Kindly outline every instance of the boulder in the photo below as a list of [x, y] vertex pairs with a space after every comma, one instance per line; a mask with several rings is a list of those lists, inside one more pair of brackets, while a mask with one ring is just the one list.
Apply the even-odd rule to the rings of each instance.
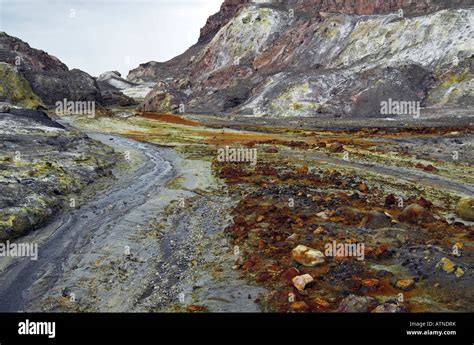
[[378, 211], [371, 211], [366, 214], [361, 222], [360, 226], [365, 227], [371, 229], [387, 228], [391, 226], [391, 219], [383, 213]]
[[351, 294], [345, 298], [341, 301], [338, 307], [337, 312], [360, 313], [364, 313], [369, 312], [372, 307], [375, 306], [376, 301], [374, 298], [365, 296], [359, 296]]
[[470, 198], [466, 197], [460, 199], [456, 207], [456, 212], [457, 216], [464, 220], [469, 221], [474, 221], [474, 198]]
[[443, 271], [449, 274], [454, 272], [456, 269], [456, 265], [448, 258], [444, 257], [438, 262], [437, 267], [441, 268]]
[[399, 313], [404, 312], [406, 311], [404, 307], [398, 303], [393, 301], [389, 301], [384, 303], [377, 306], [372, 312], [375, 313]]
[[330, 151], [334, 153], [340, 153], [344, 151], [344, 147], [341, 143], [337, 142], [336, 143], [330, 144], [328, 148], [329, 150]]
[[294, 277], [292, 280], [293, 285], [300, 291], [304, 291], [307, 285], [314, 281], [313, 277], [311, 275], [307, 274], [303, 275], [302, 275]]
[[403, 222], [411, 223], [415, 224], [423, 222], [429, 222], [433, 220], [433, 217], [431, 213], [423, 207], [418, 204], [412, 204], [404, 208], [398, 219]]
[[397, 280], [394, 285], [396, 288], [401, 290], [406, 291], [412, 290], [415, 286], [415, 284], [414, 280], [410, 279], [400, 279], [402, 280]]
[[321, 264], [325, 262], [325, 257], [322, 252], [303, 245], [299, 245], [292, 250], [291, 254], [293, 259], [300, 264], [305, 266], [312, 267]]

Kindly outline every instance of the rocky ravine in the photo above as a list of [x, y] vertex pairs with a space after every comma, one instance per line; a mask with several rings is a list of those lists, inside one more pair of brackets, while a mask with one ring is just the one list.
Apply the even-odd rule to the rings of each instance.
[[472, 64], [474, 51], [471, 42], [473, 34], [473, 0], [451, 2], [431, 1], [390, 1], [384, 2], [350, 1], [231, 1], [225, 1], [220, 12], [209, 19], [202, 31], [200, 41], [183, 54], [165, 63], [149, 62], [130, 72], [128, 81], [154, 81], [159, 83], [141, 105], [141, 109], [177, 113], [183, 105], [186, 112], [205, 113], [235, 113], [262, 116], [321, 116], [325, 114], [341, 116], [380, 117], [380, 103], [390, 98], [401, 101], [420, 101], [424, 107], [448, 106], [465, 108], [472, 106]]
[[[250, 284], [231, 268], [235, 258], [222, 231], [228, 223], [228, 214], [232, 201], [216, 192], [221, 187], [211, 175], [210, 163], [188, 162], [169, 148], [162, 148], [128, 139], [96, 133], [88, 133], [91, 137], [113, 147], [117, 151], [130, 154], [126, 169], [113, 170], [116, 180], [105, 190], [98, 193], [93, 200], [78, 202], [78, 207], [62, 213], [46, 226], [22, 238], [24, 242], [39, 243], [39, 258], [36, 262], [26, 258], [4, 259], [0, 261], [0, 311], [120, 312], [171, 311], [258, 311], [259, 307], [253, 300], [263, 289]], [[221, 267], [219, 273], [211, 273], [217, 266]]]

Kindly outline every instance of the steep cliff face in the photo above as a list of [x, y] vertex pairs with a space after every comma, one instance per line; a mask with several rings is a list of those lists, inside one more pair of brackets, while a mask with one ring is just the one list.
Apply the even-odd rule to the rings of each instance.
[[[402, 101], [419, 101], [428, 106], [449, 104], [471, 106], [473, 85], [472, 70], [474, 23], [473, 0], [462, 0], [449, 2], [430, 0], [367, 1], [363, 0], [313, 0], [303, 1], [291, 0], [279, 1], [226, 1], [222, 6], [227, 9], [210, 18], [202, 31], [200, 42], [182, 55], [168, 62], [143, 68], [139, 71], [161, 81], [140, 106], [145, 110], [201, 112], [212, 113], [228, 112], [264, 116], [319, 116], [325, 114], [359, 116], [380, 116], [380, 102], [390, 98]], [[138, 71], [132, 71], [128, 79], [135, 79]]]
[[211, 16], [207, 21], [205, 26], [201, 30], [200, 35], [199, 42], [204, 42], [210, 39], [224, 26], [229, 22], [242, 7], [250, 2], [250, 0], [224, 0], [219, 12]]
[[229, 22], [241, 8], [250, 2], [250, 0], [224, 0], [219, 12], [209, 17], [205, 25], [201, 30], [198, 42], [184, 53], [166, 62], [160, 62], [152, 61], [145, 63], [130, 71], [127, 77], [129, 81], [141, 83], [146, 82], [154, 82], [163, 81], [169, 78], [174, 78], [185, 75], [189, 72], [188, 66], [192, 64], [194, 57], [202, 51], [210, 40], [215, 36], [217, 32]]

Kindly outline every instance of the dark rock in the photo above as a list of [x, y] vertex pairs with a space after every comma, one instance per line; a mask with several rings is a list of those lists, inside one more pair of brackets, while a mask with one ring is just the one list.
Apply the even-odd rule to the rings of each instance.
[[138, 102], [134, 100], [134, 99], [123, 94], [122, 92], [118, 91], [103, 91], [101, 88], [102, 105], [105, 106], [112, 106], [117, 105], [123, 107], [138, 105]]
[[397, 204], [397, 198], [392, 194], [391, 194], [387, 196], [385, 200], [385, 207], [390, 207]]
[[300, 275], [300, 271], [297, 269], [293, 267], [290, 267], [281, 274], [281, 279], [285, 282], [291, 282], [293, 278], [297, 277], [296, 276]]
[[366, 214], [362, 221], [360, 225], [361, 227], [365, 227], [371, 229], [387, 228], [391, 226], [391, 219], [383, 213], [378, 211], [370, 211], [370, 212]]
[[337, 142], [330, 145], [329, 146], [329, 151], [333, 152], [334, 153], [339, 153], [344, 151], [344, 147], [341, 143]]
[[61, 102], [65, 99], [68, 101], [94, 101], [100, 104], [103, 102], [99, 88], [95, 79], [85, 72], [74, 68], [73, 70], [65, 72], [36, 71], [32, 70], [27, 70], [22, 73], [30, 84], [33, 90], [43, 101], [47, 106], [54, 106], [56, 102]]
[[69, 101], [95, 101], [100, 104], [102, 100], [98, 86], [94, 78], [84, 72], [77, 69], [69, 70], [67, 66], [55, 57], [50, 55], [43, 51], [37, 49], [31, 48], [28, 44], [17, 38], [10, 36], [5, 33], [0, 33], [0, 62], [4, 62], [16, 67], [21, 75], [27, 80], [34, 93], [41, 98], [45, 105], [54, 106], [56, 102], [61, 101], [65, 98]]
[[42, 111], [38, 110], [26, 109], [18, 109], [12, 108], [14, 109], [10, 109], [9, 113], [13, 115], [23, 117], [36, 122], [40, 124], [48, 127], [59, 128], [64, 129], [64, 126], [52, 120], [47, 114]]
[[378, 272], [377, 270], [376, 276], [379, 278], [381, 278], [389, 276], [393, 276], [393, 273], [390, 272], [385, 270], [379, 270]]
[[377, 306], [372, 312], [375, 313], [401, 313], [406, 311], [406, 310], [403, 306], [396, 302], [389, 301]]
[[363, 312], [361, 313], [369, 312], [371, 308], [375, 305], [376, 301], [374, 298], [370, 297], [363, 296], [359, 296], [351, 294], [347, 297], [343, 299], [340, 303], [338, 307], [337, 312]]
[[402, 212], [399, 217], [400, 221], [404, 222], [418, 224], [416, 223], [425, 222], [429, 222], [433, 220], [433, 217], [431, 213], [423, 207], [418, 204], [412, 204], [408, 206], [402, 211]]
[[0, 113], [7, 113], [9, 112], [11, 108], [9, 104], [3, 103], [4, 104], [0, 104]]

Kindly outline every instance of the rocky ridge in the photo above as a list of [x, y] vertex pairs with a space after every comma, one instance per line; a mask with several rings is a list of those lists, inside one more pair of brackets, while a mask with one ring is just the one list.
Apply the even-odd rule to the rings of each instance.
[[[52, 107], [59, 101], [95, 101], [98, 106], [110, 106], [114, 105], [125, 106], [136, 105], [135, 96], [141, 100], [151, 88], [151, 84], [144, 88], [137, 84], [121, 78], [119, 72], [106, 72], [98, 78], [94, 78], [85, 72], [78, 69], [70, 69], [57, 58], [41, 50], [35, 49], [25, 42], [15, 37], [0, 31], [0, 101], [10, 103], [29, 108]], [[124, 94], [125, 89], [130, 89], [130, 96]]]
[[[43, 51], [32, 48], [28, 44], [17, 38], [2, 32], [0, 35], [0, 61], [14, 67], [16, 72], [26, 79], [33, 92], [41, 99], [46, 106], [51, 106], [65, 98], [71, 101], [96, 101], [100, 103], [102, 101], [101, 94], [95, 79], [83, 71], [76, 69], [71, 70], [63, 63], [55, 57], [50, 55]], [[0, 94], [0, 100], [5, 101], [8, 95]]]
[[150, 62], [131, 71], [127, 79], [131, 81], [146, 80], [159, 82], [141, 105], [141, 109], [166, 112], [182, 111], [200, 113], [233, 113], [261, 116], [321, 116], [326, 115], [372, 117], [380, 117], [380, 103], [389, 99], [417, 102], [426, 107], [450, 106], [463, 108], [472, 106], [472, 60], [474, 52], [470, 40], [474, 32], [472, 1], [443, 2], [439, 1], [310, 1], [300, 2], [290, 1], [225, 1], [220, 12], [209, 19], [197, 44], [181, 55], [165, 63]]

